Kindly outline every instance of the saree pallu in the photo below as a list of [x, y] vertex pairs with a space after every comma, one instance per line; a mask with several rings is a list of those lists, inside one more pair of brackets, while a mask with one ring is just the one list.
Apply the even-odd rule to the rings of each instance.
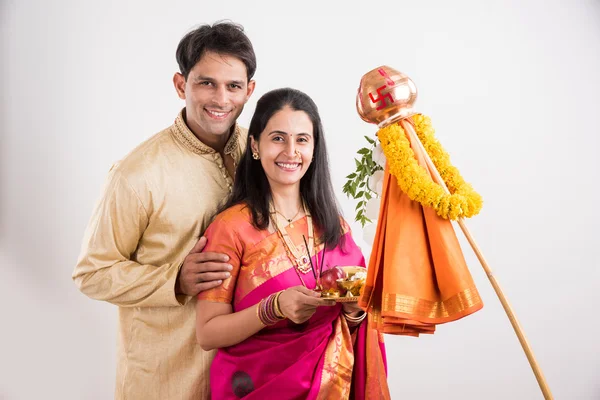
[[[210, 379], [212, 399], [269, 399], [389, 399], [386, 375], [385, 349], [382, 335], [369, 326], [368, 317], [357, 327], [350, 328], [342, 314], [342, 304], [330, 307], [319, 307], [313, 316], [304, 324], [295, 324], [288, 320], [266, 327], [256, 334], [236, 345], [219, 349], [211, 367]], [[232, 304], [234, 313], [253, 306], [271, 294], [287, 288], [304, 284], [312, 290], [316, 283], [312, 272], [303, 274], [295, 269], [277, 234], [258, 230], [252, 226], [250, 212], [245, 206], [233, 206], [219, 215], [206, 231], [208, 242], [204, 251], [227, 253], [233, 267], [232, 276], [219, 287], [201, 293], [197, 299]], [[344, 222], [345, 235], [341, 246], [326, 251], [323, 270], [336, 266], [364, 266], [364, 257], [352, 238], [348, 228]], [[285, 228], [299, 250], [306, 251], [302, 237], [307, 231], [307, 222], [304, 218], [294, 222]], [[317, 251], [312, 260], [314, 266], [322, 256], [322, 246], [317, 246]]]
[[[400, 188], [396, 177], [390, 173], [389, 164], [385, 169], [384, 181], [376, 233], [373, 243], [366, 284], [358, 305], [369, 311], [369, 316], [378, 330], [387, 334], [414, 336], [434, 333], [436, 325], [455, 321], [479, 310], [484, 306], [468, 268], [451, 221], [438, 216], [435, 210], [410, 199]], [[425, 153], [407, 136], [419, 165], [432, 174], [425, 160]], [[439, 184], [437, 178], [431, 178]]]

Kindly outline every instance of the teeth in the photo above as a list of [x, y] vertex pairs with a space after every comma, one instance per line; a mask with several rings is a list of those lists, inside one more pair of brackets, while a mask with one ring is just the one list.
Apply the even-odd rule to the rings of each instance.
[[208, 110], [207, 110], [209, 113], [217, 117], [223, 117], [228, 114], [226, 113], [228, 112], [219, 112]]
[[284, 168], [289, 169], [293, 169], [298, 167], [300, 165], [298, 164], [290, 164], [282, 163], [278, 163], [276, 164]]

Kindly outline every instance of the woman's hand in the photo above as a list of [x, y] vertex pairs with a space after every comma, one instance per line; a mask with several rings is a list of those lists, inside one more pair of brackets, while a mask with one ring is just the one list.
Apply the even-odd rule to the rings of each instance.
[[285, 317], [286, 317], [296, 324], [300, 324], [308, 320], [315, 312], [317, 307], [322, 306], [335, 306], [337, 302], [330, 300], [322, 299], [320, 293], [309, 289], [303, 286], [297, 286], [284, 290], [279, 296], [279, 308]]
[[343, 312], [353, 317], [356, 317], [360, 315], [364, 311], [359, 307], [357, 302], [354, 302], [350, 303], [343, 303]]

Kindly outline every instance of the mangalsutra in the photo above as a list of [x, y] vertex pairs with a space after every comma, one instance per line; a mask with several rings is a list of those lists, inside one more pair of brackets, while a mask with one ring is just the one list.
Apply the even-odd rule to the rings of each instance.
[[[276, 211], [271, 211], [271, 220], [278, 234], [284, 245], [286, 252], [297, 270], [305, 274], [312, 270], [311, 261], [308, 255], [314, 250], [314, 230], [311, 216], [308, 212], [305, 205], [303, 205], [307, 220], [308, 230], [308, 245], [307, 252], [305, 253], [299, 250], [292, 241], [287, 232], [280, 227], [275, 216]], [[274, 210], [273, 205], [271, 210]]]
[[301, 207], [300, 207], [292, 218], [288, 218], [280, 212], [279, 211], [275, 209], [275, 212], [281, 216], [287, 221], [291, 228], [294, 228], [293, 222], [292, 222], [298, 215], [300, 213]]

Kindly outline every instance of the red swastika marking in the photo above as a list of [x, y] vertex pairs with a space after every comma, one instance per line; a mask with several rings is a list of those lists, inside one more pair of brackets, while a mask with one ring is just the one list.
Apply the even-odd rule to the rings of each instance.
[[387, 105], [387, 98], [391, 104], [395, 101], [394, 100], [390, 92], [383, 94], [380, 92], [388, 86], [384, 85], [377, 89], [377, 98], [374, 98], [372, 93], [368, 93], [372, 103], [377, 104], [375, 103], [381, 102], [381, 103], [376, 109], [376, 110], [380, 110], [386, 107]]

